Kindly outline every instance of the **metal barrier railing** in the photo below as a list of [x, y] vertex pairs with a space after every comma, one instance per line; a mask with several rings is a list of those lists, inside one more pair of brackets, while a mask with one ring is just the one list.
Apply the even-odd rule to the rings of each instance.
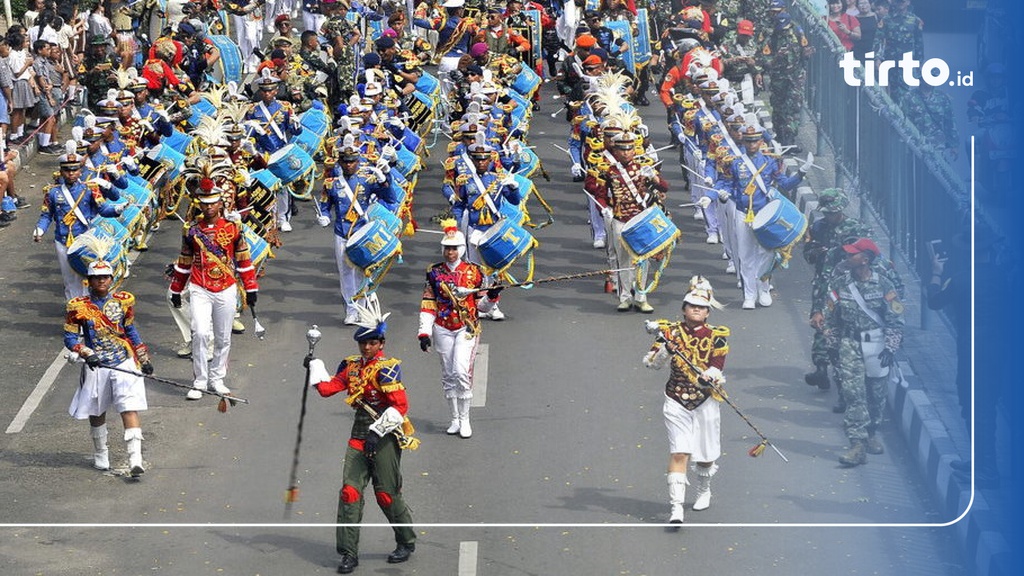
[[853, 87], [846, 84], [839, 62], [846, 50], [807, 0], [792, 0], [793, 19], [801, 25], [814, 52], [807, 65], [807, 104], [817, 128], [819, 154], [828, 146], [835, 156], [836, 185], [861, 198], [861, 209], [874, 212], [885, 229], [876, 231], [876, 236], [889, 238], [892, 250], [904, 256], [919, 276], [927, 277], [932, 269], [925, 243], [930, 240], [949, 237], [959, 227], [963, 212], [968, 202], [968, 188], [936, 148], [928, 144], [920, 132], [908, 120], [882, 87]]

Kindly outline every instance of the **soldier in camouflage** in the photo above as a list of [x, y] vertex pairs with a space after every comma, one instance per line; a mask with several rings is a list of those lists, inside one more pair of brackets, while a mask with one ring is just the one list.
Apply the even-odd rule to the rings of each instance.
[[861, 238], [842, 247], [846, 257], [846, 271], [834, 279], [830, 286], [825, 317], [825, 335], [838, 351], [837, 379], [841, 385], [847, 408], [844, 415], [844, 428], [851, 447], [838, 458], [841, 465], [851, 467], [867, 463], [867, 454], [881, 454], [885, 450], [876, 436], [885, 408], [887, 389], [886, 381], [903, 337], [903, 306], [896, 288], [890, 280], [872, 268], [872, 264], [880, 255], [880, 250], [871, 239]]
[[[913, 11], [910, 0], [894, 0], [890, 13], [878, 22], [874, 44], [875, 60], [900, 60], [905, 52], [911, 52], [914, 59], [920, 62], [924, 60], [923, 29], [924, 23]], [[902, 79], [902, 75], [895, 75], [890, 80], [890, 95], [894, 101], [899, 102], [903, 93], [909, 89]]]
[[949, 95], [922, 81], [917, 89], [906, 89], [900, 104], [909, 122], [917, 128], [923, 137], [925, 148], [937, 148], [945, 152], [951, 161], [958, 157], [959, 136], [952, 111], [952, 104]]
[[762, 68], [767, 74], [770, 80], [770, 94], [769, 98], [773, 127], [778, 141], [783, 145], [794, 145], [799, 127], [801, 108], [804, 98], [805, 68], [811, 49], [803, 30], [793, 22], [790, 15], [784, 11], [778, 13], [775, 19], [773, 31], [762, 48]]
[[121, 62], [111, 49], [106, 37], [99, 35], [94, 35], [90, 40], [89, 46], [79, 72], [81, 83], [87, 90], [88, 105], [89, 109], [97, 109], [99, 101], [106, 98], [108, 89], [118, 87], [116, 72], [121, 66]]
[[830, 386], [827, 368], [829, 363], [828, 350], [822, 333], [829, 280], [836, 265], [843, 261], [842, 246], [847, 238], [869, 237], [872, 229], [853, 218], [847, 217], [843, 211], [849, 205], [849, 199], [841, 189], [829, 188], [818, 194], [818, 210], [824, 215], [808, 227], [803, 248], [803, 255], [806, 261], [815, 268], [811, 284], [812, 288], [810, 324], [815, 329], [811, 353], [815, 371], [805, 375], [805, 382], [826, 391]]
[[337, 65], [338, 83], [338, 96], [340, 100], [346, 100], [355, 93], [356, 85], [357, 52], [361, 41], [361, 35], [357, 27], [345, 18], [350, 4], [349, 0], [342, 0], [337, 2], [324, 2], [320, 8], [327, 17], [322, 29], [322, 33], [328, 40], [332, 47], [334, 59]]

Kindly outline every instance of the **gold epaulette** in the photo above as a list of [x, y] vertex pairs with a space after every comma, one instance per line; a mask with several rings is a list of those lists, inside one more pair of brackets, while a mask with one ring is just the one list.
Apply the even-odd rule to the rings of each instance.
[[725, 326], [721, 326], [707, 325], [707, 327], [713, 332], [713, 336], [720, 337], [726, 337], [730, 336], [731, 332], [729, 328]]
[[135, 299], [134, 295], [126, 291], [117, 291], [112, 294], [112, 298], [121, 301], [125, 307], [130, 307], [135, 305]]
[[[456, 165], [456, 156], [450, 156], [444, 160], [443, 164], [444, 170], [451, 170], [455, 169]], [[449, 149], [449, 155], [454, 150], [454, 146]], [[456, 143], [452, 143], [453, 145], [457, 145]]]
[[459, 142], [450, 142], [447, 147], [447, 153], [450, 155], [454, 153], [459, 144]]

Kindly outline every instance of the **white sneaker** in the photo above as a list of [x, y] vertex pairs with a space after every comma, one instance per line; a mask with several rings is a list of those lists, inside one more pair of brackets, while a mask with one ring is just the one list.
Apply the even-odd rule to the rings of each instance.
[[220, 382], [213, 382], [212, 385], [213, 390], [219, 394], [224, 395], [230, 394], [231, 390], [222, 383]]
[[708, 244], [718, 244], [719, 242], [719, 237], [717, 233], [710, 233], [707, 235], [706, 242]]
[[292, 228], [289, 222], [287, 221], [281, 221], [279, 224], [279, 228], [281, 232], [291, 232]]
[[742, 306], [742, 309], [748, 310], [752, 310], [755, 309], [755, 300], [752, 298], [748, 299], [744, 299]]
[[185, 397], [189, 400], [197, 400], [201, 399], [203, 395], [200, 389], [192, 388], [194, 389], [189, 390]]
[[505, 319], [504, 313], [495, 304], [488, 315], [489, 318], [494, 321], [501, 321]]
[[730, 274], [734, 274], [736, 271], [734, 263], [730, 261], [727, 266], [725, 270], [725, 273]]
[[742, 289], [743, 287], [743, 283], [741, 279], [739, 280], [737, 280], [737, 285], [736, 283], [737, 288]]
[[696, 208], [694, 214], [694, 219], [698, 221], [704, 221], [705, 218], [703, 212], [700, 208]]
[[354, 311], [346, 314], [344, 321], [344, 325], [355, 325], [357, 320], [357, 315]]
[[771, 294], [768, 290], [759, 291], [757, 301], [760, 305], [764, 307], [768, 307], [772, 305], [773, 301]]
[[458, 433], [461, 438], [470, 438], [472, 435], [472, 428], [470, 422], [468, 418], [463, 418], [459, 420], [459, 429]]
[[601, 238], [597, 239], [595, 239], [593, 243], [593, 247], [596, 249], [601, 249], [606, 247], [606, 243], [605, 239]]
[[724, 250], [723, 251], [722, 256], [722, 260], [730, 260], [729, 254]]

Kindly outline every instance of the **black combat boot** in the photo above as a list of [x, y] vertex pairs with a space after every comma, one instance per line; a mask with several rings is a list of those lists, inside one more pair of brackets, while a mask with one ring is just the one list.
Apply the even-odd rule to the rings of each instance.
[[805, 374], [805, 382], [809, 385], [818, 387], [819, 389], [826, 390], [830, 388], [830, 382], [826, 364], [817, 364], [814, 372]]

